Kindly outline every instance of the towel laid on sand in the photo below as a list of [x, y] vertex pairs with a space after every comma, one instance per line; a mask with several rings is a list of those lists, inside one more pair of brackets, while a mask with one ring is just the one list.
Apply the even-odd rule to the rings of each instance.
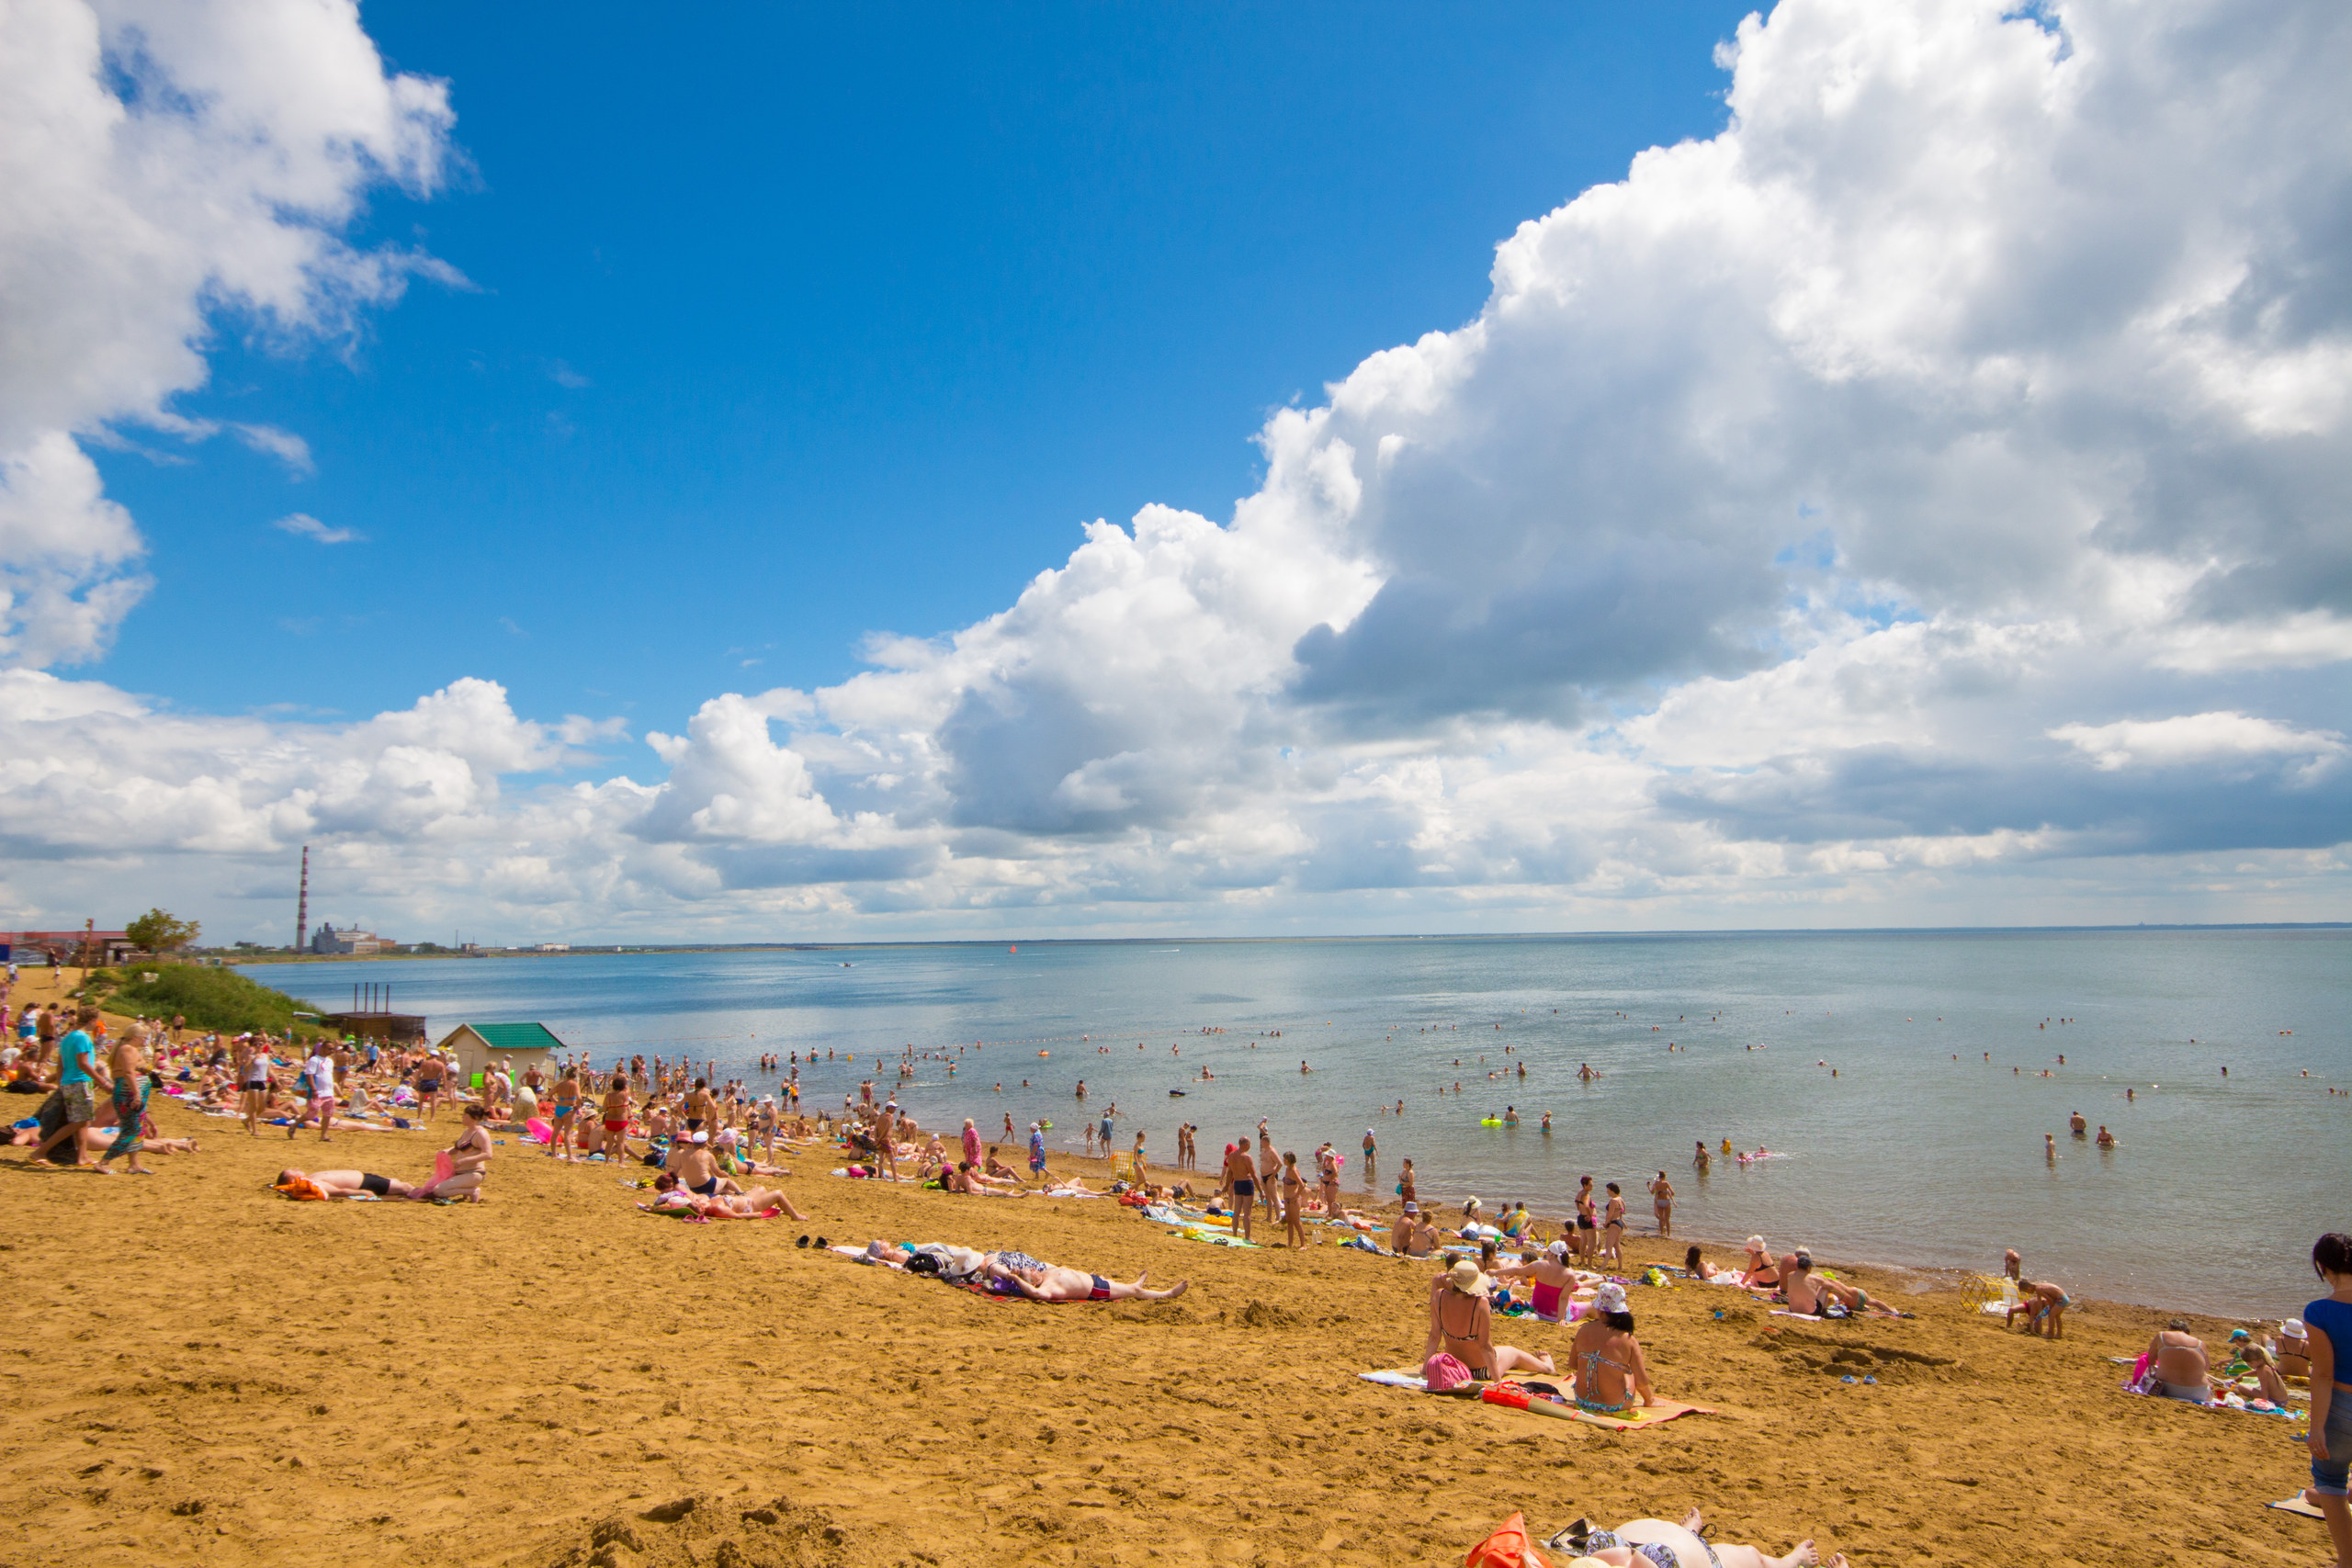
[[[1690, 1414], [1719, 1414], [1714, 1408], [1665, 1400], [1615, 1416], [1586, 1411], [1577, 1406], [1530, 1398], [1523, 1405], [1510, 1396], [1515, 1393], [1526, 1398], [1514, 1379], [1495, 1382], [1474, 1382], [1448, 1393], [1453, 1397], [1476, 1397], [1487, 1403], [1619, 1430], [1655, 1427]], [[1427, 1393], [1425, 1381], [1417, 1369], [1396, 1368], [1359, 1373], [1360, 1379], [1384, 1386]], [[1488, 1397], [1488, 1390], [1503, 1397]]]

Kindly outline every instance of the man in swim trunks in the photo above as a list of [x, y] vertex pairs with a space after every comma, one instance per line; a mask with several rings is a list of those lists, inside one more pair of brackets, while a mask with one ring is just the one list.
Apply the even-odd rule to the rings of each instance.
[[380, 1175], [355, 1170], [305, 1171], [288, 1168], [280, 1172], [276, 1184], [282, 1187], [297, 1179], [306, 1179], [324, 1190], [330, 1198], [347, 1198], [364, 1193], [377, 1197], [407, 1197], [413, 1190], [409, 1184]]
[[1243, 1240], [1253, 1239], [1253, 1219], [1256, 1204], [1256, 1173], [1250, 1139], [1245, 1136], [1225, 1156], [1224, 1179], [1232, 1199], [1235, 1219], [1238, 1222]]
[[1134, 1282], [1118, 1281], [1072, 1269], [1028, 1260], [1028, 1267], [1006, 1261], [1007, 1255], [994, 1255], [984, 1267], [984, 1273], [1032, 1299], [1046, 1303], [1136, 1301], [1159, 1302], [1175, 1298], [1186, 1291], [1189, 1281], [1182, 1280], [1161, 1291], [1145, 1288], [1146, 1275], [1139, 1275]]
[[673, 1147], [668, 1169], [690, 1193], [703, 1197], [731, 1195], [741, 1190], [735, 1183], [722, 1175], [709, 1148], [710, 1134], [697, 1130]]

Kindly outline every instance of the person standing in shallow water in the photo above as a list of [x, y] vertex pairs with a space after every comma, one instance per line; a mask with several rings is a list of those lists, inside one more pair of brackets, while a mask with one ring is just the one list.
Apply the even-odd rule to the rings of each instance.
[[1658, 1228], [1657, 1234], [1662, 1238], [1670, 1238], [1673, 1202], [1677, 1193], [1664, 1170], [1659, 1170], [1655, 1180], [1648, 1186], [1654, 1199], [1654, 1210]]

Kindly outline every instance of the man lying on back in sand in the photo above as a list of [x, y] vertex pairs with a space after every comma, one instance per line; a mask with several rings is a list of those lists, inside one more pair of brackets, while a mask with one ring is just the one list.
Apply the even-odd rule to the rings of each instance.
[[[1189, 1287], [1183, 1280], [1164, 1290], [1146, 1289], [1142, 1274], [1132, 1283], [1116, 1281], [1072, 1269], [1048, 1264], [1027, 1267], [991, 1255], [984, 1267], [985, 1276], [1035, 1300], [1050, 1303], [1141, 1300], [1154, 1302], [1174, 1299]], [[1002, 1286], [992, 1283], [991, 1288], [1002, 1291]]]
[[378, 1197], [407, 1197], [414, 1190], [410, 1184], [383, 1176], [354, 1170], [303, 1171], [288, 1168], [279, 1172], [276, 1185], [283, 1187], [298, 1180], [306, 1179], [322, 1189], [329, 1198], [348, 1198], [365, 1193]]

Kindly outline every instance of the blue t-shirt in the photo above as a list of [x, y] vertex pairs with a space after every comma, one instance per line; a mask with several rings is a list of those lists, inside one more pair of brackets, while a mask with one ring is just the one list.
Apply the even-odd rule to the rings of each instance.
[[95, 1049], [94, 1042], [86, 1032], [77, 1028], [62, 1037], [60, 1042], [62, 1063], [60, 1084], [90, 1083], [94, 1081], [91, 1071]]
[[2328, 1337], [2334, 1356], [2334, 1381], [2340, 1386], [2352, 1386], [2352, 1305], [2329, 1297], [2309, 1302], [2301, 1315], [2307, 1328], [2324, 1333]]

